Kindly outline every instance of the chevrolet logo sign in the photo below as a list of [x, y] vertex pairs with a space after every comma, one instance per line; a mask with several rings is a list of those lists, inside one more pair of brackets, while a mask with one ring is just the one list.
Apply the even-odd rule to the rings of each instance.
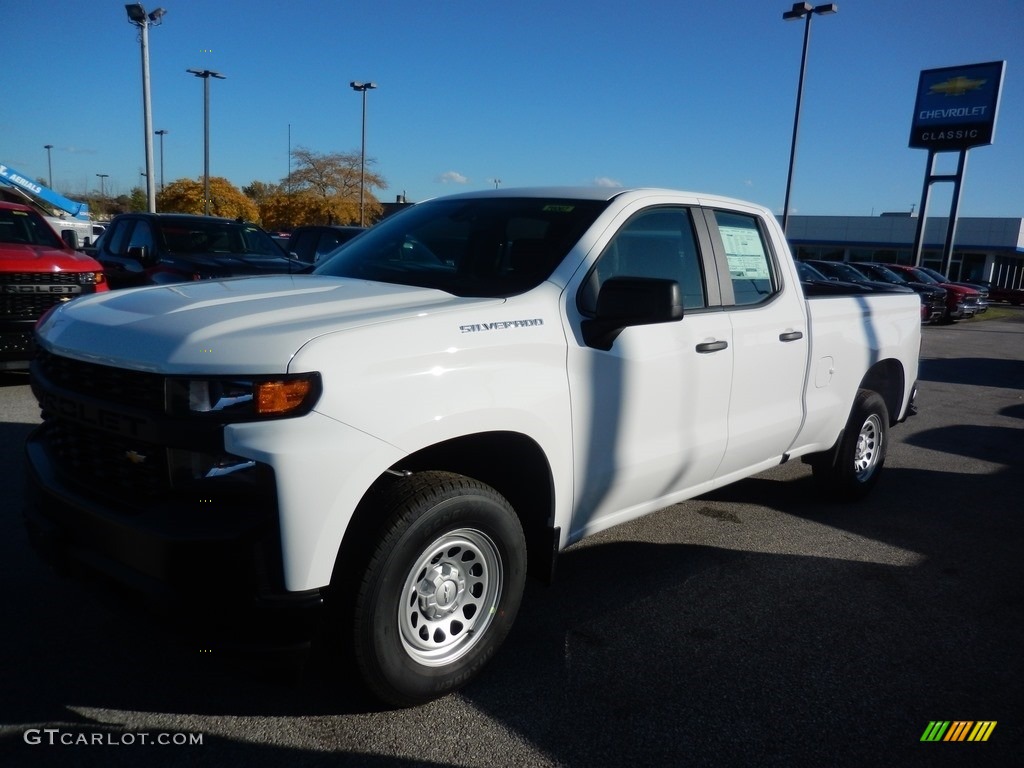
[[147, 456], [141, 454], [134, 450], [128, 450], [124, 455], [127, 460], [133, 464], [137, 465], [141, 465], [147, 460]]
[[986, 79], [972, 79], [962, 76], [959, 76], [931, 86], [929, 89], [931, 94], [943, 94], [947, 96], [961, 96], [969, 92], [977, 89], [984, 85], [987, 81]]

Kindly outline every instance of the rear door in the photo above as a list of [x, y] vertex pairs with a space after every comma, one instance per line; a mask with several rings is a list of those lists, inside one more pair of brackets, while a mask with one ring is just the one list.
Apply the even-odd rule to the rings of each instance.
[[754, 211], [710, 209], [704, 211], [722, 278], [723, 305], [731, 327], [733, 375], [728, 418], [728, 447], [714, 477], [722, 478], [760, 464], [779, 460], [798, 434], [804, 415], [804, 391], [809, 339], [802, 291], [779, 261], [788, 255], [777, 253], [765, 221]]

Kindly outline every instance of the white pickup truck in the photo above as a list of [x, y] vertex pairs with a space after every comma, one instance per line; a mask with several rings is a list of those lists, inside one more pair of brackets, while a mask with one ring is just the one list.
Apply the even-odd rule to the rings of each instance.
[[336, 651], [351, 658], [373, 695], [396, 706], [447, 694], [474, 676], [506, 637], [518, 609], [527, 572], [549, 578], [557, 552], [591, 534], [799, 457], [810, 463], [821, 488], [836, 498], [860, 498], [879, 480], [890, 427], [912, 414], [920, 343], [920, 301], [915, 294], [870, 294], [806, 298], [776, 217], [762, 207], [730, 199], [656, 189], [493, 190], [430, 200], [396, 214], [347, 244], [309, 274], [192, 282], [88, 296], [61, 306], [39, 322], [32, 380], [43, 422], [26, 443], [32, 495], [25, 517], [34, 541], [51, 555], [72, 557], [147, 588], [159, 585], [198, 603], [317, 606]]

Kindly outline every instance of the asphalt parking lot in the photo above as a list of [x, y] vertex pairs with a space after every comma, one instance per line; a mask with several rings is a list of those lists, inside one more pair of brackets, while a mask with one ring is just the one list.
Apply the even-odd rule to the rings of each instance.
[[[554, 586], [531, 585], [513, 633], [484, 676], [460, 693], [409, 711], [377, 711], [340, 678], [325, 679], [298, 651], [237, 652], [209, 648], [203, 637], [167, 631], [174, 617], [152, 615], [91, 584], [60, 580], [31, 553], [20, 520], [23, 493], [21, 443], [39, 417], [24, 374], [0, 374], [0, 452], [4, 481], [0, 537], [0, 682], [0, 764], [7, 766], [277, 766], [792, 766], [1019, 765], [1024, 744], [1024, 555], [1024, 473], [1024, 310], [1004, 318], [925, 328], [918, 417], [893, 430], [885, 477], [867, 502], [830, 506], [815, 499], [808, 469], [798, 461], [595, 537], [563, 554]], [[921, 742], [931, 721], [996, 721], [986, 743]]]

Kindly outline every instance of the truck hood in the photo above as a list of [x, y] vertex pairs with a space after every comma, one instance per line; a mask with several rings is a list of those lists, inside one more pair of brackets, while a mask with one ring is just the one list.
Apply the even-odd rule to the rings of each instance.
[[447, 311], [502, 303], [503, 299], [459, 298], [438, 290], [315, 275], [279, 275], [139, 288], [80, 298], [63, 306], [48, 316], [38, 329], [39, 344], [50, 351], [81, 360], [158, 373], [253, 374], [285, 373], [295, 352], [313, 338], [366, 325], [412, 319]]
[[0, 270], [7, 272], [19, 272], [102, 271], [101, 265], [90, 257], [76, 251], [58, 249], [47, 246], [5, 242], [0, 244]]

